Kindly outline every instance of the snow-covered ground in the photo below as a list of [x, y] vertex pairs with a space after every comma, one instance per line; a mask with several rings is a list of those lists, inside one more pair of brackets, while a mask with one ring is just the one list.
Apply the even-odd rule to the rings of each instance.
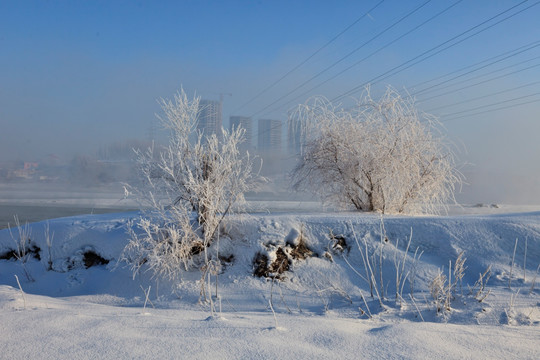
[[[540, 212], [430, 217], [384, 217], [354, 213], [311, 212], [306, 214], [282, 211], [231, 217], [220, 241], [220, 254], [233, 260], [226, 264], [217, 281], [218, 300], [213, 313], [209, 305], [200, 303], [200, 271], [185, 272], [179, 285], [153, 279], [148, 272], [135, 276], [118, 259], [127, 241], [126, 226], [129, 219], [139, 216], [136, 212], [68, 217], [30, 224], [32, 249], [40, 258], [30, 257], [25, 265], [15, 259], [0, 260], [0, 358], [20, 359], [37, 358], [275, 358], [280, 356], [295, 358], [436, 358], [540, 359], [540, 285], [536, 275], [540, 260]], [[258, 254], [266, 254], [271, 260], [279, 248], [290, 255], [300, 233], [314, 255], [305, 259], [291, 259], [290, 267], [281, 280], [272, 281], [254, 276], [254, 260]], [[438, 313], [430, 291], [430, 283], [440, 269], [445, 275], [463, 250], [466, 261], [464, 278], [456, 286], [449, 309]], [[0, 257], [7, 257], [19, 235], [17, 229], [0, 231]], [[362, 255], [368, 253], [381, 303], [375, 290], [372, 298]], [[490, 265], [491, 275], [483, 292], [475, 283]], [[396, 275], [401, 268], [404, 280], [398, 291], [402, 298], [396, 300]], [[109, 263], [87, 267], [92, 256], [87, 254], [95, 254]], [[494, 212], [504, 210], [489, 205], [472, 209]], [[45, 236], [47, 224], [52, 242], [49, 252]], [[216, 279], [211, 277], [211, 290], [215, 295]], [[347, 242], [338, 244], [339, 234]]]

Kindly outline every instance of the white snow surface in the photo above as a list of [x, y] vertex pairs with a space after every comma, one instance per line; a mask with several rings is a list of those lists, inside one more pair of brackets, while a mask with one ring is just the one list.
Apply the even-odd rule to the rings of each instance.
[[[0, 358], [19, 359], [160, 358], [169, 359], [255, 359], [287, 358], [340, 359], [372, 358], [383, 359], [540, 359], [540, 283], [536, 276], [540, 260], [540, 212], [426, 217], [385, 216], [382, 223], [379, 215], [325, 212], [304, 214], [294, 212], [266, 213], [229, 217], [220, 239], [219, 250], [224, 257], [234, 255], [233, 263], [226, 264], [217, 281], [219, 300], [213, 313], [209, 305], [200, 303], [200, 270], [185, 271], [179, 284], [155, 279], [147, 272], [133, 277], [129, 269], [118, 259], [128, 239], [126, 228], [129, 219], [138, 218], [138, 212], [68, 217], [30, 224], [32, 244], [39, 248], [40, 259], [30, 258], [25, 265], [34, 282], [27, 279], [20, 260], [0, 259]], [[297, 243], [300, 232], [316, 256], [291, 262], [290, 269], [279, 281], [253, 276], [253, 260], [260, 251], [272, 259], [278, 247], [287, 248], [286, 242]], [[440, 268], [446, 275], [461, 251], [465, 252], [466, 268], [461, 287], [457, 286], [450, 310], [438, 315], [428, 285]], [[361, 253], [367, 244], [378, 282], [383, 278], [384, 297], [382, 307], [375, 295], [371, 297]], [[491, 275], [486, 288], [491, 293], [480, 303], [469, 290], [490, 264]], [[0, 230], [0, 257], [14, 249], [18, 230]], [[396, 301], [396, 262], [406, 259], [404, 269], [408, 276], [404, 283], [402, 301]], [[90, 250], [109, 260], [109, 264], [85, 267], [82, 254]], [[332, 247], [329, 232], [345, 237], [348, 248], [341, 253]], [[53, 236], [51, 251], [53, 270], [47, 270], [49, 258], [44, 229], [47, 223]], [[211, 291], [215, 293], [216, 279], [212, 276]], [[414, 264], [413, 259], [416, 249], [421, 258]], [[150, 290], [147, 305], [143, 290]], [[414, 277], [413, 300], [409, 294]], [[21, 282], [22, 293], [16, 280], [15, 274]]]

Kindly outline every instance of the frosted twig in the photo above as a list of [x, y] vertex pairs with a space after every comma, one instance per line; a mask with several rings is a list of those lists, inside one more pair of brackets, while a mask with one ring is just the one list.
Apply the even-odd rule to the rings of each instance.
[[531, 294], [534, 290], [535, 285], [538, 273], [540, 269], [540, 264], [539, 264], [536, 270], [535, 275], [532, 282], [531, 287], [529, 291], [529, 294]]
[[[370, 319], [373, 317], [370, 311], [370, 309], [363, 294], [361, 290], [360, 289], [360, 294], [361, 298], [363, 301], [366, 307], [367, 311], [367, 313]], [[360, 309], [360, 310], [364, 311], [361, 309]]]
[[[395, 301], [398, 302], [398, 298], [402, 298], [403, 289], [408, 273], [404, 276], [405, 269], [405, 265], [410, 245], [411, 244], [413, 231], [411, 226], [410, 236], [405, 250], [402, 260], [397, 260], [397, 255], [394, 256], [394, 264], [396, 271], [396, 297]], [[396, 239], [396, 250], [398, 249], [399, 239]], [[400, 305], [401, 307], [401, 300]]]
[[526, 280], [526, 266], [527, 250], [527, 246], [528, 240], [526, 236], [525, 241], [524, 255], [523, 270], [523, 281], [525, 284]]
[[24, 309], [26, 309], [26, 299], [25, 294], [20, 283], [17, 275], [14, 275], [16, 279], [18, 285], [23, 299]]
[[155, 310], [155, 307], [151, 300], [149, 299], [150, 289], [151, 291], [151, 286], [149, 286], [148, 290], [146, 290], [140, 285], [141, 288], [145, 296], [145, 301], [143, 306], [143, 310], [147, 309], [146, 308], [148, 301]]
[[425, 322], [425, 321], [415, 301], [413, 296], [410, 293], [409, 296], [419, 315], [423, 322]]
[[510, 290], [511, 288], [511, 283], [512, 279], [513, 271], [514, 264], [516, 251], [518, 242], [518, 238], [516, 238], [513, 254], [511, 266], [509, 277], [509, 279], [508, 286]]
[[29, 250], [31, 230], [27, 221], [23, 227], [20, 223], [19, 219], [17, 215], [14, 216], [15, 225], [18, 231], [18, 240], [16, 239], [11, 230], [11, 228], [8, 223], [8, 230], [12, 239], [15, 243], [16, 247], [14, 254], [18, 261], [20, 262], [26, 277], [29, 282], [33, 282], [34, 280], [28, 270], [26, 266], [30, 253], [28, 252]]
[[281, 299], [283, 304], [286, 308], [289, 314], [292, 314], [292, 311], [291, 310], [286, 303], [282, 292], [281, 287], [282, 286], [278, 285], [278, 291], [279, 289]]
[[52, 245], [54, 237], [54, 230], [52, 234], [50, 232], [50, 226], [48, 221], [47, 220], [45, 227], [45, 237], [46, 243], [48, 250], [48, 255], [49, 257], [48, 262], [48, 266], [47, 270], [53, 270], [52, 251]]

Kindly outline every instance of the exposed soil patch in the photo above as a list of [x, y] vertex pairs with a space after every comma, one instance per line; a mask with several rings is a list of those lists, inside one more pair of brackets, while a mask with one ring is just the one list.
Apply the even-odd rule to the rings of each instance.
[[289, 270], [290, 264], [290, 263], [289, 259], [287, 255], [281, 247], [279, 247], [276, 252], [276, 260], [270, 264], [270, 265], [269, 269], [271, 274], [275, 274], [279, 275]]
[[220, 258], [221, 262], [228, 264], [232, 264], [234, 261], [234, 254], [230, 254], [229, 256], [221, 255], [219, 255], [219, 260]]
[[282, 279], [282, 274], [290, 269], [290, 260], [285, 252], [281, 246], [276, 251], [276, 258], [273, 262], [269, 264], [269, 260], [268, 256], [264, 254], [259, 252], [256, 256], [253, 262], [254, 270], [254, 275], [260, 277], [272, 278], [277, 279]]
[[[41, 249], [36, 245], [32, 243], [30, 243], [30, 247], [29, 245], [25, 250], [25, 257], [32, 257], [39, 261], [41, 260], [41, 254], [40, 256]], [[19, 255], [16, 250], [10, 250], [6, 252], [1, 254], [0, 255], [0, 260], [17, 260], [19, 256]]]
[[347, 253], [350, 251], [350, 247], [347, 242], [346, 238], [342, 235], [335, 235], [332, 233], [330, 233], [330, 237], [331, 243], [330, 250], [335, 253], [340, 254], [342, 254], [345, 250]]
[[8, 250], [10, 251], [0, 254], [0, 260], [16, 260], [17, 258], [17, 254], [15, 250]]
[[41, 260], [40, 251], [41, 253], [41, 248], [34, 244], [31, 244], [29, 248], [28, 250], [27, 248], [27, 253], [30, 253], [36, 260], [40, 261]]
[[253, 267], [254, 269], [253, 274], [258, 277], [268, 277], [268, 258], [265, 254], [258, 252], [260, 253], [257, 253], [253, 261]]
[[84, 252], [83, 257], [83, 262], [85, 266], [87, 269], [94, 266], [103, 265], [107, 265], [109, 262], [109, 260], [102, 257], [94, 251], [92, 250], [88, 250]]
[[227, 267], [231, 266], [234, 262], [235, 259], [234, 254], [226, 255], [221, 255], [221, 253], [218, 257], [220, 263], [220, 267], [221, 269], [220, 273], [223, 273], [226, 269]]
[[303, 237], [301, 237], [296, 245], [289, 244], [287, 245], [291, 248], [290, 253], [291, 257], [296, 260], [305, 260], [306, 258], [314, 256], [314, 252], [310, 249], [307, 246]]
[[75, 255], [66, 260], [66, 270], [68, 271], [77, 268], [83, 267], [87, 269], [94, 266], [107, 265], [110, 261], [99, 254], [91, 247], [86, 247], [77, 251]]
[[[285, 245], [278, 245], [274, 242], [269, 242], [264, 245], [268, 250], [267, 254], [261, 252], [257, 253], [253, 261], [254, 273], [255, 276], [279, 279], [283, 278], [282, 274], [290, 270], [292, 266], [293, 260], [304, 260], [310, 257], [317, 256], [307, 245], [307, 242], [302, 232], [299, 232], [293, 229], [285, 240]], [[275, 259], [270, 264], [270, 257]]]
[[205, 248], [205, 247], [202, 241], [194, 241], [193, 244], [190, 249], [190, 255], [193, 256], [197, 255], [203, 252]]

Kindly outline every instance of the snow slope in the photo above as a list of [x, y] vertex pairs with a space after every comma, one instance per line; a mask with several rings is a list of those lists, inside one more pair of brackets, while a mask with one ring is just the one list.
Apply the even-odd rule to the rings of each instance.
[[[225, 257], [234, 256], [234, 262], [226, 264], [217, 284], [219, 297], [213, 314], [209, 305], [199, 303], [201, 273], [196, 270], [184, 273], [180, 285], [154, 279], [146, 272], [135, 277], [118, 259], [127, 241], [126, 228], [129, 219], [138, 217], [138, 213], [127, 213], [79, 216], [30, 224], [32, 242], [41, 259], [30, 258], [25, 265], [34, 282], [27, 279], [21, 262], [14, 259], [0, 260], [0, 341], [3, 358], [19, 359], [38, 358], [274, 358], [280, 356], [296, 358], [488, 358], [493, 359], [540, 358], [540, 289], [534, 284], [540, 260], [540, 211], [534, 213], [435, 217], [383, 217], [353, 213], [321, 214], [273, 213], [230, 217], [219, 244], [219, 253]], [[289, 254], [300, 233], [314, 256], [303, 260], [291, 259], [290, 269], [275, 281], [253, 276], [253, 260], [259, 253], [274, 258], [279, 247]], [[463, 250], [467, 261], [461, 286], [457, 285], [449, 311], [437, 312], [430, 290], [430, 283], [440, 269], [445, 275]], [[15, 248], [18, 230], [0, 230], [0, 258]], [[375, 294], [371, 297], [362, 255], [367, 252], [373, 267], [382, 306]], [[471, 294], [470, 288], [490, 265], [492, 274], [482, 295], [475, 297], [478, 288]], [[94, 253], [110, 262], [86, 268], [84, 253]], [[402, 299], [396, 299], [396, 276], [404, 260], [403, 277]], [[46, 224], [53, 235], [50, 258], [45, 235]], [[342, 236], [347, 242], [342, 251], [330, 234]], [[212, 276], [211, 291], [215, 291], [216, 281]], [[20, 280], [24, 295], [20, 290], [14, 275]], [[53, 270], [47, 271], [51, 258]], [[144, 289], [149, 295], [146, 304]]]

